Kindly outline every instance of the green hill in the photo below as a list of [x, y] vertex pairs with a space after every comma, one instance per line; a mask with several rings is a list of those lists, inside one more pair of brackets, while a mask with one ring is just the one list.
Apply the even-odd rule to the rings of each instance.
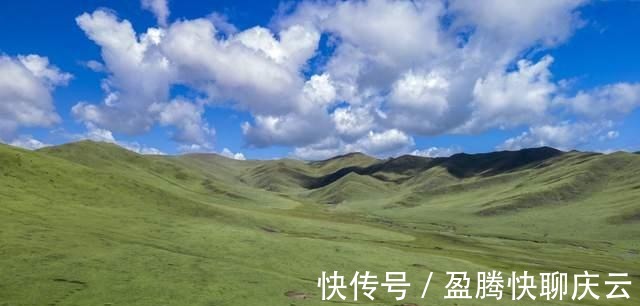
[[[599, 154], [541, 148], [480, 154], [457, 154], [447, 158], [400, 157], [381, 160], [357, 153], [322, 161], [307, 162], [295, 160], [239, 161], [212, 154], [192, 154], [177, 156], [143, 156], [111, 144], [82, 141], [31, 152], [0, 144], [0, 305], [328, 305], [320, 299], [316, 281], [322, 271], [341, 271], [349, 280], [355, 271], [369, 270], [383, 278], [386, 271], [406, 271], [412, 286], [401, 304], [379, 287], [374, 304], [361, 299], [361, 305], [450, 305], [445, 302], [446, 271], [486, 271], [572, 272], [629, 272], [634, 283], [640, 282], [640, 155], [629, 153]], [[420, 300], [425, 278], [432, 270], [435, 274], [426, 300]], [[626, 300], [589, 300], [587, 305], [629, 305]], [[493, 305], [490, 300], [459, 301], [457, 305]], [[640, 295], [639, 286], [627, 288], [633, 299]], [[521, 300], [517, 305], [540, 305], [535, 301]], [[569, 298], [556, 305], [575, 305]], [[603, 296], [606, 288], [597, 288]]]
[[363, 200], [367, 200], [378, 197], [382, 197], [391, 192], [386, 183], [370, 176], [364, 176], [352, 172], [329, 184], [315, 189], [310, 194], [310, 198], [311, 198], [320, 203], [335, 204], [340, 204], [346, 201]]
[[329, 173], [334, 172], [340, 169], [348, 167], [353, 167], [357, 166], [364, 167], [369, 166], [379, 161], [377, 159], [362, 153], [356, 152], [355, 153], [351, 153], [334, 157], [326, 160], [318, 161], [313, 161], [309, 163], [309, 164], [323, 173]]

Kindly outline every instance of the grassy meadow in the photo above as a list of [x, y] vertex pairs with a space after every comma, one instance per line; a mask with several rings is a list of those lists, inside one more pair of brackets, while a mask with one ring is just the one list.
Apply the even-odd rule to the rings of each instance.
[[[461, 153], [448, 158], [427, 158], [407, 156], [383, 160], [356, 153], [311, 163], [297, 160], [238, 161], [211, 154], [172, 156], [140, 155], [110, 144], [85, 141], [32, 151], [0, 145], [0, 306], [32, 305], [79, 306], [131, 305], [135, 306], [318, 305], [637, 305], [640, 293], [640, 155], [628, 153], [600, 154], [577, 152], [562, 152], [549, 148], [470, 155]], [[563, 301], [524, 300], [513, 302], [506, 287], [503, 300], [444, 300], [447, 271], [467, 271], [472, 279], [470, 293], [475, 296], [475, 272], [501, 270], [506, 279], [512, 271], [581, 273], [585, 270], [600, 274], [599, 300], [571, 301], [572, 286]], [[348, 285], [355, 271], [372, 271], [382, 283], [385, 272], [406, 271], [410, 284], [405, 301], [398, 301], [380, 285], [373, 302], [361, 295], [354, 303], [351, 290], [342, 290], [348, 300], [321, 301], [317, 280], [322, 271], [340, 271]], [[607, 300], [604, 296], [611, 290], [603, 284], [608, 272], [628, 272], [633, 285], [626, 288], [632, 299]], [[420, 297], [429, 272], [435, 272], [425, 300]]]

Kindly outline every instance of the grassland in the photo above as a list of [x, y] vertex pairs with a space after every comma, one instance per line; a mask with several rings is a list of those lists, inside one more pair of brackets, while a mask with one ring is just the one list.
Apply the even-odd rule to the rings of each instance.
[[[567, 305], [636, 305], [640, 292], [640, 155], [627, 153], [602, 154], [562, 152], [547, 148], [431, 159], [407, 156], [382, 161], [357, 153], [317, 162], [290, 160], [264, 161], [238, 161], [211, 154], [172, 156], [142, 156], [110, 144], [85, 141], [33, 151], [0, 145], [0, 305], [115, 305], [153, 306], [286, 305], [329, 305], [335, 302], [321, 302], [316, 281], [322, 271], [340, 271], [349, 281], [354, 272], [369, 270], [381, 277], [388, 271], [406, 271], [411, 284], [405, 301], [398, 302], [382, 288], [376, 290], [374, 303], [360, 297], [358, 305]], [[573, 273], [589, 270], [605, 278], [607, 272], [627, 272], [631, 275], [630, 300], [539, 301], [445, 300], [446, 271], [488, 271], [496, 269], [506, 272], [527, 270], [533, 273], [558, 271]], [[435, 272], [426, 300], [419, 299], [429, 272]], [[596, 288], [598, 294], [605, 295], [609, 288]]]

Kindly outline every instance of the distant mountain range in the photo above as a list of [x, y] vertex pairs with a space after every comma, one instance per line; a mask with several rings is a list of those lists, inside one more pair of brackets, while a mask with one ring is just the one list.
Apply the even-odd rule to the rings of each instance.
[[408, 155], [385, 159], [379, 159], [360, 153], [351, 153], [320, 161], [304, 161], [289, 159], [259, 161], [255, 160], [245, 161], [232, 160], [215, 154], [189, 154], [178, 156], [139, 155], [113, 144], [88, 141], [82, 141], [29, 152], [6, 148], [28, 156], [44, 156], [58, 159], [102, 171], [125, 173], [132, 172], [181, 184], [188, 182], [201, 181], [205, 191], [233, 197], [247, 197], [239, 190], [269, 191], [274, 195], [293, 197], [308, 201], [331, 204], [352, 203], [371, 199], [382, 200], [388, 205], [419, 206], [423, 196], [446, 193], [455, 190], [466, 190], [478, 184], [492, 186], [498, 182], [502, 184], [512, 180], [523, 180], [522, 184], [526, 184], [528, 176], [532, 184], [538, 178], [550, 175], [551, 170], [558, 172], [547, 183], [541, 182], [525, 194], [513, 195], [503, 198], [496, 196], [479, 208], [477, 214], [498, 214], [582, 198], [598, 189], [606, 188], [598, 177], [618, 177], [618, 172], [627, 171], [640, 166], [640, 158], [628, 153], [602, 154], [575, 151], [565, 152], [549, 147], [475, 154], [460, 153], [447, 157], [430, 158]]

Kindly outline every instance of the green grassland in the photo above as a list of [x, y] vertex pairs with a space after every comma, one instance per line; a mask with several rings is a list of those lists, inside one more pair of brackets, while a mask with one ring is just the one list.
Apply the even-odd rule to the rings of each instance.
[[[640, 155], [628, 153], [600, 154], [576, 152], [562, 152], [549, 148], [472, 155], [462, 154], [436, 159], [407, 156], [383, 160], [356, 153], [314, 163], [295, 160], [238, 161], [211, 154], [172, 156], [143, 156], [110, 144], [86, 141], [31, 151], [0, 145], [0, 306], [29, 305], [132, 305], [136, 306], [309, 305], [355, 304], [360, 305], [637, 305], [640, 291]], [[479, 272], [493, 270], [537, 273], [559, 271], [571, 274], [586, 270], [601, 274], [600, 300], [570, 301], [571, 289], [564, 301], [511, 301], [509, 288], [503, 300], [444, 300], [447, 271]], [[372, 271], [384, 282], [384, 272], [405, 271], [411, 284], [404, 301], [399, 302], [381, 286], [374, 294], [374, 303], [362, 296], [353, 303], [351, 290], [343, 291], [348, 301], [321, 302], [317, 279], [323, 271], [340, 271], [349, 283], [355, 271]], [[607, 300], [604, 281], [608, 272], [626, 272], [631, 275], [630, 300]], [[426, 300], [419, 299], [429, 272], [435, 272]]]

